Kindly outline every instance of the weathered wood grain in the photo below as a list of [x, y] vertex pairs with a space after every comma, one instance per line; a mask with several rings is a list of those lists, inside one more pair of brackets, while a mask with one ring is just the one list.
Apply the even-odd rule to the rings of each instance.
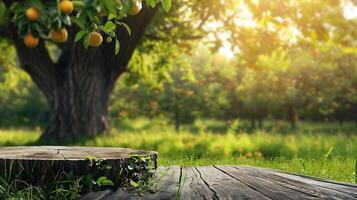
[[221, 199], [233, 200], [236, 199], [270, 199], [258, 192], [250, 188], [241, 182], [218, 169], [212, 166], [206, 166], [204, 167], [196, 167], [200, 174], [202, 179], [207, 183], [211, 190], [213, 190], [218, 198]]
[[303, 184], [311, 188], [315, 188], [317, 190], [326, 198], [330, 198], [337, 199], [335, 198], [350, 199], [357, 199], [357, 185], [355, 185], [328, 180], [320, 179], [315, 177], [311, 177], [300, 175], [283, 172], [280, 172], [272, 170], [260, 168], [254, 168], [247, 166], [239, 166], [235, 167], [247, 171], [251, 171], [254, 173], [258, 173], [262, 176], [268, 179], [273, 179], [279, 182], [284, 183], [285, 186], [291, 186], [291, 183], [297, 183], [301, 190], [302, 183]]
[[266, 173], [261, 173], [261, 171], [254, 168], [241, 168], [240, 166], [236, 167], [235, 168], [246, 171], [252, 175], [263, 179], [269, 180], [273, 182], [278, 185], [294, 190], [299, 193], [302, 193], [310, 195], [321, 199], [329, 197], [328, 194], [325, 194], [318, 189], [320, 188], [317, 188], [309, 184], [303, 182], [285, 178], [280, 176], [276, 176]]
[[252, 173], [247, 170], [242, 170], [238, 168], [231, 166], [218, 166], [216, 167], [225, 172], [231, 176], [242, 182], [249, 187], [272, 199], [282, 200], [289, 199], [323, 199], [323, 196], [322, 196], [314, 190], [311, 190], [311, 193], [299, 191], [295, 188], [287, 187], [283, 184], [279, 184], [271, 179], [267, 179], [263, 177], [259, 176], [260, 175], [256, 173]]
[[356, 199], [357, 191], [357, 185], [342, 183], [326, 180], [274, 171], [274, 170], [265, 169], [246, 166], [214, 166], [192, 167], [182, 167], [175, 166], [171, 167], [160, 167], [154, 180], [158, 183], [154, 186], [151, 191], [144, 191], [140, 196], [137, 190], [119, 188], [116, 192], [101, 196], [95, 196], [96, 193], [91, 193], [83, 197], [84, 200], [88, 200], [92, 198], [98, 200], [107, 200], [126, 199], [130, 200], [137, 199], [182, 199], [186, 200], [207, 199], [223, 199], [221, 200], [248, 199], [256, 200], [265, 199], [282, 199], [286, 200], [293, 199]]
[[120, 188], [113, 194], [104, 198], [105, 200], [118, 199], [132, 200], [137, 199], [163, 200], [170, 199], [176, 199], [177, 192], [179, 188], [179, 184], [181, 173], [181, 167], [177, 166], [173, 166], [169, 167], [161, 167], [157, 169], [156, 175], [153, 180], [154, 185], [149, 191], [145, 191], [141, 194], [139, 194], [139, 191], [128, 188]]
[[181, 199], [185, 200], [196, 199], [200, 200], [201, 199], [208, 199], [206, 200], [215, 199], [219, 199], [216, 193], [209, 186], [201, 176], [201, 175], [197, 170], [195, 167], [184, 167], [183, 166], [182, 171], [180, 186], [181, 184], [180, 189], [178, 197]]
[[162, 200], [167, 199], [175, 199], [180, 186], [181, 174], [181, 167], [177, 166], [172, 166], [165, 170], [165, 168], [161, 168], [158, 172], [158, 177], [159, 177], [156, 182], [156, 184], [153, 188], [155, 192], [155, 193], [150, 194], [148, 199], [153, 199], [151, 200], [159, 199], [157, 200], [162, 199]]

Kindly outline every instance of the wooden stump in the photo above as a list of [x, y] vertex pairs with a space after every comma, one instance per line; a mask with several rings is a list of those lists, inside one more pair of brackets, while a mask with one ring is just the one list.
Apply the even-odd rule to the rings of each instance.
[[44, 183], [47, 181], [52, 181], [64, 176], [71, 176], [76, 178], [90, 174], [94, 174], [97, 176], [104, 176], [113, 181], [116, 185], [120, 185], [131, 172], [127, 170], [129, 165], [133, 165], [133, 156], [150, 158], [151, 162], [146, 163], [156, 169], [157, 165], [157, 152], [134, 150], [122, 148], [108, 148], [86, 147], [73, 147], [51, 146], [41, 146], [27, 147], [0, 147], [0, 176], [4, 179], [16, 179], [24, 181], [28, 183]]

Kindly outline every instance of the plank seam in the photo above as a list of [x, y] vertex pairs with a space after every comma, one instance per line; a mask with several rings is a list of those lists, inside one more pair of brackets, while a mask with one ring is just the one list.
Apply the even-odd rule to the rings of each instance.
[[179, 183], [178, 188], [176, 194], [176, 200], [179, 200], [180, 198], [180, 196], [182, 187], [181, 183], [182, 185], [182, 178], [183, 172], [182, 174], [183, 169], [182, 171], [182, 166], [180, 166], [180, 170]]
[[273, 199], [263, 193], [248, 185], [243, 182], [237, 178], [226, 172], [218, 167], [214, 165], [213, 167], [219, 170], [225, 174], [240, 182], [244, 185], [260, 194], [269, 199], [273, 200]]
[[216, 200], [220, 199], [218, 196], [216, 191], [212, 188], [210, 186], [206, 181], [207, 180], [204, 180], [201, 173], [197, 168], [198, 167], [194, 167], [195, 170], [199, 173], [200, 177], [200, 178], [205, 184], [213, 193], [214, 194], [214, 198], [212, 199], [218, 199]]
[[[311, 183], [310, 185], [323, 189], [331, 190], [337, 192], [342, 193], [346, 193], [346, 194], [355, 196], [357, 194], [349, 191], [342, 191], [334, 188], [321, 185], [319, 185], [315, 183]], [[317, 179], [314, 179], [314, 177], [312, 177], [301, 175], [301, 176], [296, 174], [290, 173], [287, 172], [286, 174], [299, 177], [302, 178], [306, 178], [308, 180], [315, 181], [319, 182], [321, 180]], [[274, 172], [283, 174], [286, 172], [270, 170], [266, 170], [262, 169], [268, 173], [277, 175], [278, 177], [279, 175], [274, 173]], [[331, 184], [342, 185], [340, 184], [326, 181], [322, 181], [320, 182]], [[343, 185], [341, 186], [348, 187], [348, 185], [347, 185]]]
[[[336, 181], [323, 179], [318, 177], [308, 176], [309, 175], [298, 174], [290, 172], [280, 170], [276, 170], [268, 168], [255, 167], [255, 168], [260, 169], [264, 171], [266, 171], [270, 173], [278, 173], [287, 174], [304, 178], [315, 181], [327, 183], [332, 184], [334, 184], [347, 187], [357, 188], [357, 185], [353, 184]], [[252, 166], [242, 165], [242, 167], [250, 168]]]
[[[299, 190], [296, 189], [292, 187], [289, 187], [288, 185], [280, 183], [279, 180], [276, 179], [272, 177], [267, 177], [267, 179], [269, 179], [273, 181], [277, 184], [279, 185], [295, 191], [300, 192], [307, 195], [321, 199], [325, 199], [320, 196], [312, 194]], [[320, 191], [319, 189], [314, 186], [316, 185], [307, 184], [311, 187], [318, 190], [320, 193], [320, 195], [324, 196]], [[233, 168], [240, 170], [242, 170], [242, 169], [236, 166], [233, 166]], [[298, 181], [296, 182], [300, 182], [302, 183], [304, 182]], [[284, 178], [284, 177], [277, 175], [278, 176]]]

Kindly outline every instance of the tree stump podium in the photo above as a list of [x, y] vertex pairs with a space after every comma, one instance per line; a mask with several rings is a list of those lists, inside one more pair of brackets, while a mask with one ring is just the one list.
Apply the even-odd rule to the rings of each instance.
[[[82, 176], [91, 175], [99, 177], [104, 176], [113, 181], [116, 186], [120, 185], [130, 173], [140, 173], [140, 169], [152, 169], [157, 167], [157, 152], [151, 151], [146, 151], [134, 150], [123, 148], [109, 148], [87, 147], [73, 147], [51, 146], [37, 146], [27, 147], [0, 147], [0, 176], [4, 179], [15, 179], [31, 183], [46, 183], [46, 181], [53, 181], [61, 178], [78, 178]], [[131, 171], [135, 162], [134, 157], [138, 159], [145, 158], [146, 162], [140, 163], [147, 166], [136, 166], [139, 171]]]

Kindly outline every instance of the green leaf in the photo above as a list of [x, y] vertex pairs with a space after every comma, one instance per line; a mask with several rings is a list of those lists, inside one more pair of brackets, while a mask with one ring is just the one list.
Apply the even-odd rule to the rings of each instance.
[[81, 30], [83, 31], [79, 31], [76, 35], [75, 38], [75, 42], [77, 42], [84, 37], [87, 33], [88, 32]]
[[74, 9], [79, 10], [84, 8], [85, 7], [85, 3], [81, 1], [72, 1], [74, 8]]
[[63, 16], [63, 20], [62, 20], [65, 25], [70, 26], [71, 26], [71, 20], [69, 16], [67, 14], [64, 18]]
[[323, 155], [324, 159], [325, 157], [326, 159], [330, 157], [333, 151], [334, 147], [331, 147], [325, 155]]
[[104, 180], [102, 183], [102, 186], [114, 186], [114, 183], [110, 180], [106, 179], [108, 180]]
[[[91, 161], [99, 159], [95, 156], [88, 155], [90, 156], [86, 156], [86, 160], [87, 159]], [[85, 37], [88, 39], [88, 36]]]
[[108, 21], [109, 20], [113, 19], [117, 17], [117, 14], [115, 13], [110, 13], [108, 17]]
[[80, 18], [72, 17], [71, 16], [71, 21], [75, 24], [81, 29], [83, 30], [86, 29], [85, 22], [85, 21]]
[[103, 181], [107, 180], [107, 177], [103, 176], [101, 177], [99, 177], [96, 182], [101, 184]]
[[127, 31], [129, 35], [130, 36], [131, 36], [131, 32], [132, 34], [130, 27], [125, 23], [120, 23], [120, 25], [122, 25]]
[[96, 182], [99, 186], [113, 186], [114, 184], [112, 181], [107, 179], [107, 177], [103, 176], [101, 177], [99, 177]]
[[108, 34], [110, 32], [115, 30], [116, 26], [112, 21], [108, 21], [104, 26], [103, 28], [102, 26], [102, 30]]
[[147, 5], [150, 7], [154, 8], [156, 4], [156, 1], [154, 0], [146, 0]]
[[[114, 9], [120, 7], [121, 3], [120, 1], [106, 0], [102, 0], [103, 5], [105, 9], [109, 15], [116, 15], [116, 9]], [[110, 20], [109, 18], [108, 20]]]
[[120, 50], [120, 41], [119, 43], [118, 39], [116, 39], [115, 48], [115, 55], [118, 55]]
[[1, 1], [0, 2], [0, 25], [2, 25], [6, 23], [7, 13], [6, 5]]
[[171, 7], [171, 0], [161, 0], [163, 9], [167, 12], [169, 12], [169, 11]]
[[137, 182], [130, 180], [130, 184], [132, 187], [136, 187], [136, 189], [139, 185]]

